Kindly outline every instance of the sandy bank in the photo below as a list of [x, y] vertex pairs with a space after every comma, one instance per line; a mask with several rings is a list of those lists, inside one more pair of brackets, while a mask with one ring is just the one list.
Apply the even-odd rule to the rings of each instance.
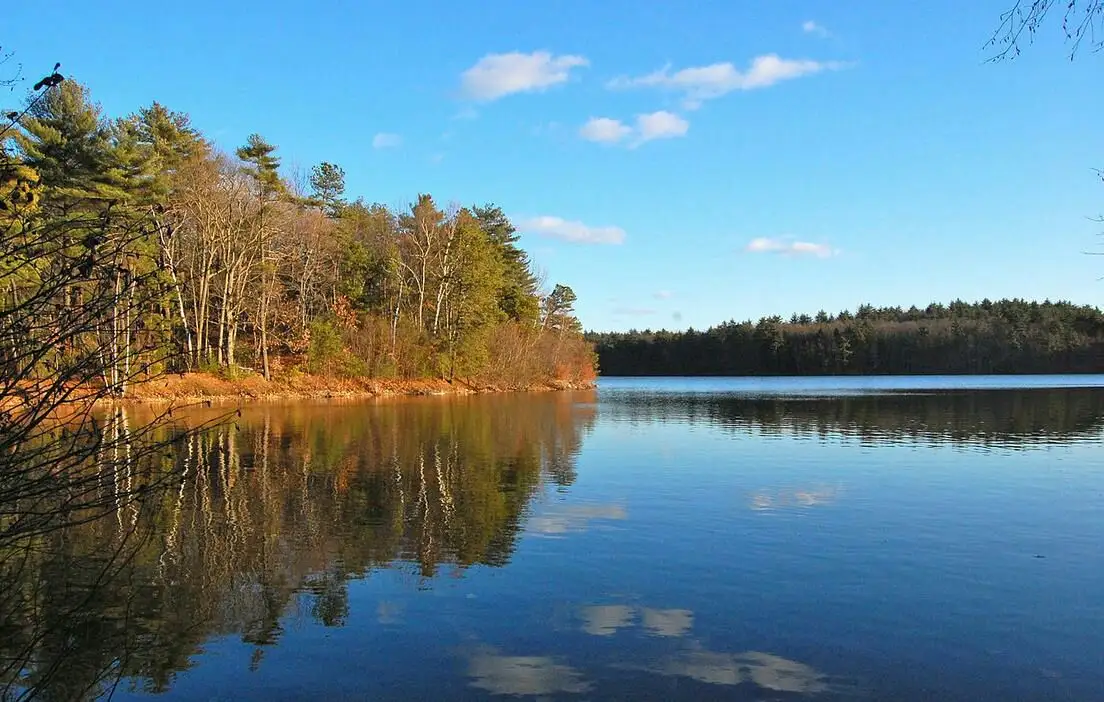
[[427, 379], [406, 380], [392, 379], [353, 379], [303, 375], [276, 378], [267, 382], [260, 376], [250, 376], [233, 380], [202, 373], [189, 373], [181, 375], [169, 375], [130, 386], [124, 401], [142, 403], [216, 401], [282, 401], [286, 400], [340, 398], [351, 399], [396, 396], [468, 394], [492, 392], [566, 390], [594, 388], [593, 381], [552, 380], [543, 383], [519, 387], [461, 380]]

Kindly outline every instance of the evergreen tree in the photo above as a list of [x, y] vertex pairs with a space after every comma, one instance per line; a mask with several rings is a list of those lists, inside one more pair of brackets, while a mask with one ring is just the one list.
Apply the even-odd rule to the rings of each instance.
[[279, 175], [280, 159], [275, 156], [276, 147], [268, 143], [258, 133], [249, 135], [246, 145], [237, 149], [235, 155], [245, 163], [245, 171], [257, 182], [262, 199], [267, 200], [287, 193], [287, 187]]
[[334, 218], [339, 217], [345, 204], [343, 198], [345, 190], [345, 172], [340, 166], [327, 162], [323, 162], [313, 167], [310, 182], [314, 201], [322, 207], [327, 216]]
[[22, 129], [13, 136], [20, 162], [38, 174], [48, 196], [49, 207], [55, 211], [66, 211], [80, 204], [86, 207], [95, 202], [126, 200], [125, 179], [113, 145], [113, 129], [103, 118], [100, 106], [91, 101], [87, 89], [77, 82], [68, 80], [32, 102], [28, 114], [21, 122]]
[[186, 161], [208, 157], [212, 150], [211, 144], [190, 124], [190, 118], [185, 114], [169, 110], [156, 101], [149, 106], [119, 122], [119, 130], [124, 132], [142, 149], [147, 153], [147, 157], [153, 165], [149, 190], [155, 202], [163, 202], [172, 188], [172, 180]]
[[488, 204], [482, 207], [474, 207], [473, 212], [479, 224], [502, 263], [503, 269], [503, 282], [498, 295], [498, 305], [510, 319], [521, 322], [534, 323], [538, 320], [540, 312], [536, 277], [532, 274], [528, 254], [517, 245], [519, 237], [515, 228], [501, 209], [493, 204]]
[[574, 314], [574, 304], [577, 300], [577, 296], [569, 286], [556, 284], [551, 293], [542, 301], [542, 326], [547, 329], [552, 329], [561, 332], [573, 332], [579, 329], [579, 323]]

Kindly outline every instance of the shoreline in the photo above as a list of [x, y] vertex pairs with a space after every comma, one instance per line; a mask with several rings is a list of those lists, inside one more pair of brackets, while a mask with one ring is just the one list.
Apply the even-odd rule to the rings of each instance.
[[520, 386], [491, 383], [478, 383], [461, 379], [381, 379], [339, 378], [309, 375], [284, 376], [267, 382], [260, 375], [234, 379], [227, 379], [204, 373], [188, 373], [183, 375], [170, 375], [132, 385], [124, 397], [117, 399], [104, 398], [99, 401], [105, 404], [135, 404], [144, 405], [177, 403], [278, 402], [298, 400], [357, 400], [393, 397], [454, 396], [514, 392], [544, 392], [594, 389], [595, 381], [556, 379]]

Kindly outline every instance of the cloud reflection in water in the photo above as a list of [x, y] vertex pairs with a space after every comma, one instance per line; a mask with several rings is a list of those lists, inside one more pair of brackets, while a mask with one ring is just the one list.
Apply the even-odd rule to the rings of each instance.
[[[634, 627], [639, 609], [628, 605], [595, 605], [583, 607], [580, 611], [583, 632], [597, 636], [611, 636], [619, 630]], [[689, 632], [693, 624], [693, 612], [685, 609], [664, 609], [640, 608], [639, 613], [642, 626], [649, 635], [663, 637], [681, 637]]]
[[644, 608], [643, 613], [643, 624], [650, 634], [663, 637], [680, 637], [689, 632], [693, 624], [693, 614], [690, 610], [680, 609], [668, 609], [664, 610]]
[[556, 536], [585, 530], [593, 520], [623, 520], [627, 518], [625, 507], [618, 505], [575, 505], [553, 507], [544, 513], [533, 516], [530, 520], [528, 527], [530, 531], [545, 535]]
[[600, 605], [594, 606], [582, 607], [581, 616], [583, 620], [583, 631], [589, 634], [597, 636], [608, 636], [614, 634], [619, 629], [633, 626], [635, 612], [632, 607], [624, 605]]
[[720, 685], [738, 685], [748, 683], [767, 690], [799, 694], [817, 694], [830, 690], [826, 677], [808, 665], [767, 653], [752, 651], [734, 654], [695, 650], [669, 656], [647, 670], [663, 675], [688, 677], [706, 683]]
[[759, 511], [788, 508], [800, 508], [831, 504], [836, 501], [843, 491], [841, 486], [822, 486], [794, 489], [783, 489], [772, 491], [762, 490], [752, 494], [749, 501], [749, 505], [752, 510]]
[[590, 690], [591, 686], [576, 669], [558, 662], [549, 656], [513, 656], [501, 655], [491, 648], [485, 648], [474, 655], [470, 660], [469, 675], [472, 679], [471, 686], [499, 695], [532, 696], [552, 695], [559, 693], [583, 693]]

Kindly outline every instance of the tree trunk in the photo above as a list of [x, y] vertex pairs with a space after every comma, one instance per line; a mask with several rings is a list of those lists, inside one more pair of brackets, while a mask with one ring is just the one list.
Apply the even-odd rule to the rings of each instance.
[[116, 266], [114, 274], [114, 282], [110, 339], [109, 345], [110, 351], [109, 363], [111, 367], [111, 386], [113, 394], [118, 395], [119, 371], [119, 339], [120, 335], [119, 320], [119, 299], [121, 295], [121, 278], [120, 269]]
[[219, 318], [217, 359], [220, 366], [229, 367], [233, 361], [227, 359], [230, 329], [235, 325], [230, 316], [232, 305], [232, 271], [227, 267], [223, 283], [223, 293]]
[[134, 291], [135, 285], [132, 278], [128, 282], [128, 295], [127, 306], [125, 316], [124, 342], [123, 351], [123, 374], [120, 383], [119, 394], [121, 396], [125, 395], [131, 370], [132, 315], [134, 306]]
[[270, 381], [271, 377], [268, 350], [267, 327], [268, 305], [268, 290], [265, 281], [265, 274], [262, 269], [262, 288], [260, 306], [260, 341], [263, 377], [266, 381]]
[[390, 327], [391, 337], [390, 342], [390, 355], [393, 361], [397, 360], [396, 357], [397, 335], [397, 327], [400, 319], [401, 307], [405, 286], [405, 277], [400, 274], [399, 289], [395, 300], [395, 304]]

